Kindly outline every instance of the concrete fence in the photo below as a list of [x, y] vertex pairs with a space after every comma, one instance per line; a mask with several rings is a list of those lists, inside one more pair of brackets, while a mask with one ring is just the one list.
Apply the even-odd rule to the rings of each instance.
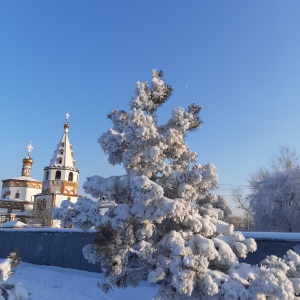
[[51, 229], [39, 230], [31, 230], [21, 229], [19, 230], [11, 229], [1, 230], [0, 231], [0, 257], [6, 258], [12, 250], [17, 250], [22, 261], [34, 264], [55, 266], [82, 270], [94, 272], [100, 272], [100, 264], [95, 265], [88, 262], [83, 256], [82, 249], [85, 245], [93, 243], [96, 236], [96, 232], [90, 232], [84, 233], [80, 231], [68, 230], [62, 230], [56, 231]]
[[275, 255], [282, 258], [286, 253], [290, 249], [300, 255], [300, 233], [271, 232], [243, 232], [243, 235], [247, 238], [254, 238], [257, 244], [257, 251], [248, 254], [246, 259], [240, 259], [240, 261], [246, 262], [252, 264], [257, 264], [261, 261], [267, 256], [271, 255]]
[[[82, 250], [83, 246], [93, 243], [96, 236], [96, 232], [90, 232], [84, 233], [78, 230], [66, 229], [2, 229], [0, 232], [0, 257], [6, 258], [13, 249], [18, 251], [22, 261], [34, 264], [46, 265], [77, 269], [94, 272], [100, 272], [100, 264], [91, 264], [83, 257]], [[282, 257], [290, 248], [300, 255], [300, 233], [272, 233], [244, 232], [244, 236], [255, 238], [258, 248], [256, 252], [249, 254], [246, 259], [241, 261], [253, 264], [257, 264], [268, 255], [275, 255]]]

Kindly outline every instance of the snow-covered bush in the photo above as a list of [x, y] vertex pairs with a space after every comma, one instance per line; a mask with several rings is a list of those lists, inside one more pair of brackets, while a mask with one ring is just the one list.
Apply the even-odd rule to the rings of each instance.
[[52, 211], [52, 215], [53, 219], [57, 219], [61, 220], [61, 227], [74, 227], [79, 228], [85, 231], [95, 226], [100, 225], [101, 217], [101, 206], [99, 201], [96, 202], [86, 198], [78, 198], [77, 202], [73, 203], [68, 200], [62, 201], [60, 208], [54, 207]]
[[16, 252], [12, 252], [7, 259], [0, 261], [0, 300], [28, 300], [28, 294], [24, 289], [19, 283], [11, 284], [7, 283], [9, 276], [13, 274], [14, 270], [15, 267], [19, 265], [20, 261], [20, 259], [17, 254]]
[[256, 242], [252, 239], [246, 239], [241, 233], [233, 231], [233, 226], [225, 222], [223, 217], [230, 212], [224, 198], [214, 195], [212, 191], [218, 186], [218, 178], [215, 167], [211, 164], [201, 165], [197, 163], [197, 156], [185, 142], [187, 132], [196, 130], [202, 124], [199, 115], [201, 107], [193, 103], [186, 108], [175, 108], [169, 120], [165, 125], [158, 125], [156, 111], [171, 95], [172, 87], [163, 82], [162, 73], [154, 70], [152, 74], [152, 85], [142, 82], [137, 82], [136, 95], [131, 101], [128, 111], [113, 110], [108, 116], [114, 126], [99, 137], [99, 142], [110, 163], [123, 165], [126, 174], [122, 176], [112, 176], [106, 179], [97, 176], [89, 178], [84, 187], [92, 196], [103, 195], [115, 202], [116, 206], [111, 209], [97, 221], [98, 236], [94, 245], [87, 246], [83, 251], [90, 262], [100, 261], [106, 279], [101, 288], [107, 292], [113, 287], [137, 286], [140, 281], [147, 279], [151, 284], [159, 283], [161, 287], [156, 299], [294, 299], [294, 295], [299, 292], [299, 256], [291, 250], [284, 259], [273, 257], [268, 258], [258, 267], [239, 262], [238, 258], [256, 250]]

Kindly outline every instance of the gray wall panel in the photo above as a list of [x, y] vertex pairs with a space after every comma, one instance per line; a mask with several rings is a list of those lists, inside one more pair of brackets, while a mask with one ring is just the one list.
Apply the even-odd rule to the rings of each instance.
[[15, 233], [17, 232], [12, 232], [10, 233], [5, 235], [5, 239], [4, 242], [2, 255], [6, 258], [14, 248], [13, 246], [14, 244]]
[[19, 256], [22, 258], [23, 256], [24, 249], [26, 237], [26, 232], [16, 231], [15, 236], [13, 248], [18, 251]]
[[64, 257], [63, 264], [62, 266], [66, 268], [71, 268], [80, 269], [81, 260], [82, 256], [82, 245], [83, 237], [81, 233], [75, 233], [77, 234], [70, 233], [70, 234], [66, 236], [65, 253]]
[[[100, 272], [100, 264], [98, 263], [94, 264], [90, 263], [82, 256], [81, 262], [80, 269], [92, 272]], [[88, 233], [84, 233], [83, 236], [83, 243], [82, 245], [83, 247], [89, 244], [93, 244], [96, 237], [96, 235], [94, 234]]]
[[48, 264], [52, 266], [57, 266], [62, 267], [63, 263], [65, 247], [66, 235], [65, 231], [64, 233], [55, 232], [51, 237], [49, 248], [49, 251]]
[[4, 231], [0, 231], [0, 257], [4, 257], [3, 252], [3, 250], [5, 242], [5, 238], [6, 232]]
[[52, 237], [52, 233], [48, 232], [45, 232], [40, 235], [42, 236], [37, 236], [35, 243], [36, 243], [34, 249], [34, 263], [44, 265], [48, 265], [49, 250], [50, 246], [50, 242]]
[[36, 232], [33, 234], [29, 231], [26, 235], [26, 239], [24, 247], [22, 260], [23, 260], [30, 263], [39, 264], [43, 255], [44, 244], [42, 243], [44, 242], [43, 237], [43, 232]]

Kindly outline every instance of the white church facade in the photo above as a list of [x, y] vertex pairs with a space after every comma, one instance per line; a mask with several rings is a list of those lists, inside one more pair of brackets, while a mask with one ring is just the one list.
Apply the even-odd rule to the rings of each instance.
[[76, 167], [76, 163], [69, 137], [69, 128], [70, 126], [68, 121], [69, 115], [66, 113], [66, 121], [64, 125], [64, 132], [57, 146], [49, 165], [44, 168], [44, 174], [42, 182], [30, 177], [33, 160], [29, 154], [33, 149], [31, 143], [27, 146], [28, 152], [27, 157], [23, 159], [22, 173], [20, 177], [11, 179], [3, 180], [0, 202], [0, 210], [7, 220], [11, 220], [18, 218], [23, 221], [29, 218], [35, 219], [45, 226], [59, 227], [59, 224], [52, 220], [51, 215], [52, 208], [55, 206], [59, 207], [64, 199], [75, 203], [80, 196], [78, 194], [79, 171]]

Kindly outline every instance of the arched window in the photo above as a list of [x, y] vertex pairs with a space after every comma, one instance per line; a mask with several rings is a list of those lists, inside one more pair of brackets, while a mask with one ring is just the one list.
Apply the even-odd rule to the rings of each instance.
[[46, 171], [45, 178], [45, 180], [48, 180], [49, 178], [49, 171]]
[[55, 179], [56, 179], [60, 180], [61, 178], [61, 171], [56, 171], [55, 175]]
[[17, 193], [15, 195], [15, 199], [19, 199], [20, 195], [18, 190]]
[[68, 181], [73, 181], [73, 174], [74, 173], [70, 172], [68, 177]]
[[62, 158], [60, 156], [58, 159], [58, 163], [61, 164], [62, 162]]

